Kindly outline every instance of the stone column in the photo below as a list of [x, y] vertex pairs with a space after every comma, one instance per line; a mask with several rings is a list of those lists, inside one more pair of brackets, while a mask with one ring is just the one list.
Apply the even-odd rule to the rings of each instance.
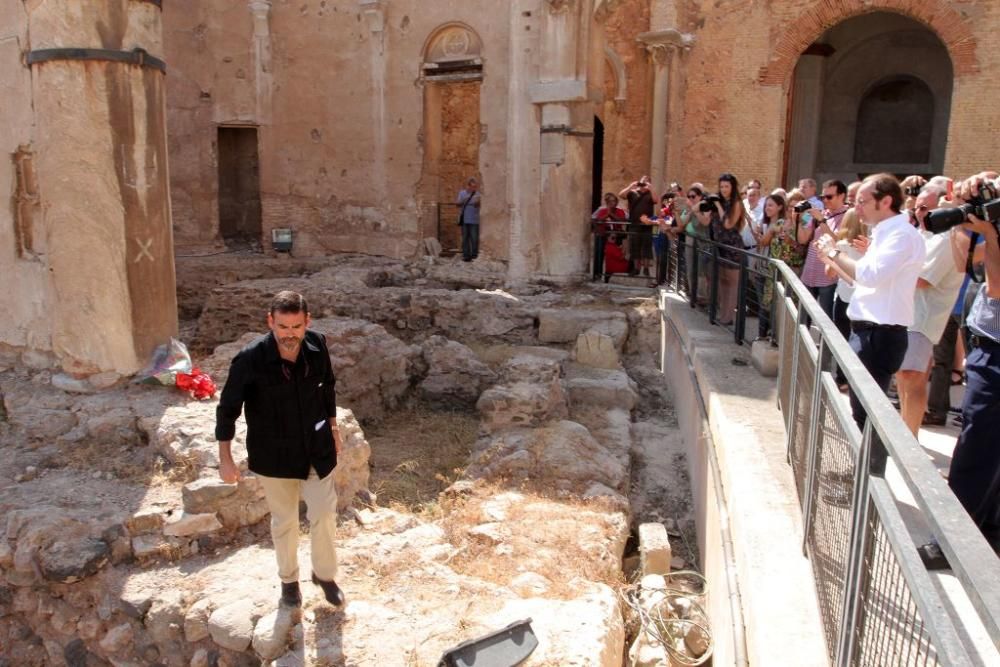
[[650, 133], [650, 158], [649, 175], [654, 188], [658, 192], [662, 192], [664, 185], [667, 144], [667, 121], [670, 86], [670, 70], [674, 52], [691, 43], [692, 39], [690, 35], [683, 35], [673, 28], [657, 31], [642, 33], [636, 39], [644, 45], [654, 66], [654, 83], [652, 115]]
[[786, 179], [789, 185], [795, 185], [799, 179], [816, 175], [819, 136], [823, 97], [824, 56], [803, 54], [799, 59], [793, 78], [792, 118], [790, 120], [788, 171]]
[[35, 169], [46, 237], [51, 299], [48, 308], [52, 349], [65, 371], [81, 376], [108, 370], [129, 375], [145, 363], [155, 346], [178, 334], [172, 233], [168, 189], [164, 80], [160, 7], [156, 3], [113, 0], [97, 3], [80, 3], [75, 0], [53, 0], [26, 4], [32, 48], [24, 57], [32, 72], [32, 96], [37, 140]]
[[256, 107], [256, 122], [260, 125], [270, 125], [272, 108], [271, 103], [273, 74], [271, 68], [271, 45], [269, 20], [272, 3], [268, 0], [250, 0], [247, 5], [253, 17], [254, 43], [254, 59]]

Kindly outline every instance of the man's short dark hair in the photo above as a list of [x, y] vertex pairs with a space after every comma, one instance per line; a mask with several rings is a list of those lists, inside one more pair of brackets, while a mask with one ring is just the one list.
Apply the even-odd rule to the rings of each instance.
[[898, 180], [894, 175], [887, 173], [881, 173], [867, 176], [865, 182], [873, 185], [873, 199], [880, 200], [886, 197], [891, 197], [891, 210], [897, 214], [901, 211], [904, 200], [903, 192], [900, 184]]
[[837, 179], [831, 179], [823, 182], [822, 188], [825, 189], [832, 187], [836, 189], [837, 194], [847, 195], [847, 186], [841, 180]]
[[300, 313], [309, 314], [309, 310], [305, 299], [301, 294], [287, 289], [276, 294], [272, 300], [269, 311], [272, 316], [277, 313], [286, 314], [295, 314]]

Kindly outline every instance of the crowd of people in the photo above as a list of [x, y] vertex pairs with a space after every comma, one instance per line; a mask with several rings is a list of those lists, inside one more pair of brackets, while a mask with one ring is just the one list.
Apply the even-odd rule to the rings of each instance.
[[[1000, 553], [1000, 448], [995, 434], [1000, 431], [1000, 249], [997, 232], [1000, 203], [998, 172], [984, 172], [958, 182], [943, 176], [898, 178], [880, 173], [849, 184], [833, 179], [818, 185], [814, 179], [803, 177], [791, 191], [778, 187], [765, 196], [760, 180], [752, 179], [742, 191], [733, 173], [720, 175], [715, 193], [696, 182], [685, 188], [673, 182], [658, 199], [645, 175], [617, 193], [606, 193], [603, 206], [595, 212], [595, 273], [650, 276], [650, 287], [665, 283], [671, 244], [677, 244], [677, 270], [691, 282], [707, 280], [706, 257], [718, 258], [717, 323], [728, 324], [736, 315], [740, 265], [780, 260], [790, 267], [844, 336], [880, 388], [888, 393], [894, 382], [902, 418], [916, 436], [921, 426], [943, 426], [949, 417], [951, 386], [966, 385], [961, 412], [955, 419], [962, 426], [948, 474], [949, 485], [993, 547]], [[773, 282], [762, 277], [745, 283], [756, 295], [760, 338], [770, 339]], [[854, 420], [862, 430], [867, 419], [863, 404], [838, 368], [837, 383], [849, 394]], [[920, 548], [927, 567], [947, 567], [945, 557], [933, 542]], [[711, 241], [717, 246], [715, 255], [693, 252], [696, 241]], [[704, 282], [695, 293], [709, 294]]]

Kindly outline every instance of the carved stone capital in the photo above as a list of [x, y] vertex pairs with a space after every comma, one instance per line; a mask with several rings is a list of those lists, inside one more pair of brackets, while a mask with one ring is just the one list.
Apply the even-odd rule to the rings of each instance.
[[604, 23], [613, 11], [620, 0], [596, 0], [593, 13], [595, 20], [600, 23]]
[[571, 12], [575, 0], [546, 0], [546, 4], [550, 13], [553, 14], [561, 14]]
[[257, 17], [267, 17], [270, 12], [272, 4], [270, 0], [250, 0], [248, 3], [249, 10]]
[[693, 35], [681, 33], [673, 28], [659, 31], [645, 32], [638, 35], [636, 39], [643, 45], [653, 62], [659, 65], [664, 65], [668, 63], [671, 55], [676, 51], [682, 49], [689, 49], [694, 40]]

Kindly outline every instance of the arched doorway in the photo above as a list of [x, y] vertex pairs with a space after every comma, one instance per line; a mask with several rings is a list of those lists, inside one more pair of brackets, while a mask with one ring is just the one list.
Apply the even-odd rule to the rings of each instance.
[[458, 209], [452, 204], [470, 176], [479, 177], [479, 149], [481, 137], [480, 114], [480, 92], [483, 70], [481, 55], [482, 43], [477, 34], [465, 25], [455, 23], [443, 26], [434, 31], [425, 46], [422, 79], [424, 90], [424, 122], [423, 127], [424, 159], [420, 190], [423, 200], [435, 203], [431, 210], [426, 210], [423, 219], [424, 236], [437, 237], [445, 253], [451, 254], [460, 250], [461, 236], [457, 225]]
[[827, 31], [800, 55], [794, 74], [787, 135], [788, 151], [784, 181], [791, 185], [800, 178], [810, 176], [822, 180], [834, 178], [850, 181], [867, 174], [886, 171], [902, 176], [910, 174], [937, 174], [943, 171], [954, 70], [947, 49], [935, 33], [921, 23], [894, 12], [872, 12], [843, 21]]

